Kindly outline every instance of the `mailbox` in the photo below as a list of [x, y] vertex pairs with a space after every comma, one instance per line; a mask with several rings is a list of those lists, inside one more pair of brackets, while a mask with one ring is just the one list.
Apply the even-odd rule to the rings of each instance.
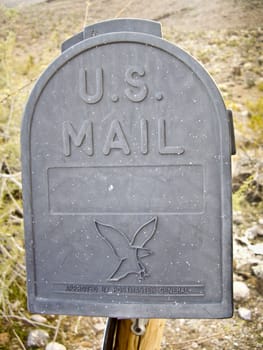
[[35, 85], [26, 107], [22, 127], [22, 158], [28, 301], [30, 311], [40, 313], [108, 316], [122, 318], [222, 318], [232, 316], [231, 159], [234, 149], [232, 119], [213, 80], [201, 65], [191, 56], [176, 46], [162, 39], [160, 24], [151, 21], [123, 19], [103, 22], [90, 26], [63, 44], [63, 52], [46, 70]]

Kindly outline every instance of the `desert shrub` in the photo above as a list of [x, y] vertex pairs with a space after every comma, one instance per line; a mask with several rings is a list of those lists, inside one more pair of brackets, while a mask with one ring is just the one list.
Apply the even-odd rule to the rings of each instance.
[[251, 130], [253, 133], [254, 139], [256, 143], [259, 147], [263, 147], [263, 97], [260, 97], [255, 103], [251, 102], [248, 103], [248, 108], [251, 114], [251, 115], [248, 121], [248, 126]]

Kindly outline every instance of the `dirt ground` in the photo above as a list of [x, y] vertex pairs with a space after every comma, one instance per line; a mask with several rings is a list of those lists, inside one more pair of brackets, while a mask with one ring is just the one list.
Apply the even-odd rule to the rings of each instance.
[[[89, 8], [89, 21], [98, 21], [113, 18], [125, 17], [144, 18], [160, 21], [164, 27], [173, 26], [178, 30], [186, 33], [198, 30], [218, 30], [231, 28], [236, 30], [241, 29], [254, 28], [262, 25], [262, 15], [263, 5], [261, 0], [217, 0], [213, 1], [207, 0], [165, 0], [161, 1], [157, 0], [133, 1], [107, 0], [82, 1], [84, 11], [87, 3]], [[10, 6], [27, 6], [35, 3], [46, 2], [51, 6], [57, 7], [63, 5], [60, 3], [69, 3], [66, 1], [53, 0], [48, 1], [42, 0], [1, 0], [0, 3]], [[65, 9], [71, 5], [67, 5]]]
[[[5, 39], [10, 31], [16, 32], [16, 47], [14, 51], [18, 62], [28, 65], [19, 86], [24, 86], [33, 81], [36, 77], [59, 52], [61, 42], [80, 31], [85, 25], [107, 19], [124, 17], [152, 19], [161, 22], [164, 36], [168, 40], [178, 45], [200, 60], [218, 84], [228, 108], [233, 109], [237, 128], [236, 135], [238, 154], [233, 159], [233, 176], [237, 177], [245, 171], [251, 172], [254, 168], [262, 166], [260, 145], [245, 151], [244, 145], [251, 141], [249, 131], [240, 127], [246, 117], [249, 103], [256, 103], [262, 96], [261, 84], [263, 77], [263, 66], [260, 60], [263, 54], [263, 0], [160, 0], [131, 1], [109, 0], [72, 1], [66, 0], [32, 1], [4, 0], [0, 3], [18, 11], [18, 15], [14, 19], [1, 23], [0, 37]], [[247, 350], [263, 348], [263, 311], [262, 290], [258, 288], [258, 281], [251, 271], [250, 255], [245, 258], [239, 247], [239, 243], [246, 230], [263, 218], [263, 213], [257, 209], [256, 205], [252, 205], [251, 209], [237, 209], [234, 214], [234, 279], [245, 282], [250, 289], [250, 297], [235, 303], [234, 318], [222, 320], [167, 320], [162, 343], [162, 350], [179, 349], [227, 350], [236, 349]], [[69, 350], [100, 349], [105, 319], [82, 317], [62, 317], [48, 316], [46, 324], [50, 325], [51, 333], [58, 333], [58, 340]], [[0, 349], [19, 349], [23, 348], [14, 335], [8, 338], [9, 345], [1, 340], [1, 335], [7, 331], [0, 331]], [[245, 320], [239, 317], [237, 310], [244, 306], [252, 312], [252, 320]], [[25, 347], [30, 329], [28, 325], [21, 337]]]

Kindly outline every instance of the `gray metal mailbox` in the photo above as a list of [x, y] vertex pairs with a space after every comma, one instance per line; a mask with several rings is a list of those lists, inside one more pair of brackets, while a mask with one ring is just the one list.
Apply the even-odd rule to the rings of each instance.
[[154, 22], [129, 19], [103, 22], [89, 27], [63, 44], [63, 53], [47, 68], [34, 87], [25, 110], [22, 129], [22, 163], [29, 309], [33, 312], [85, 315], [97, 315], [124, 318], [222, 318], [232, 316], [232, 266], [231, 217], [231, 154], [234, 148], [231, 115], [226, 109], [217, 87], [203, 67], [187, 53], [161, 38], [160, 24]]

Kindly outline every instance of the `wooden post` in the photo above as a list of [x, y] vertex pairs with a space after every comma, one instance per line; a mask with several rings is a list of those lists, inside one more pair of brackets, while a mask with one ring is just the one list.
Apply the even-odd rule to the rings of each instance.
[[111, 350], [159, 350], [160, 348], [163, 332], [165, 324], [165, 320], [161, 319], [152, 319], [148, 321], [144, 335], [140, 336], [134, 334], [131, 329], [132, 321], [128, 319], [126, 320], [118, 320], [117, 323], [115, 342], [115, 347]]

